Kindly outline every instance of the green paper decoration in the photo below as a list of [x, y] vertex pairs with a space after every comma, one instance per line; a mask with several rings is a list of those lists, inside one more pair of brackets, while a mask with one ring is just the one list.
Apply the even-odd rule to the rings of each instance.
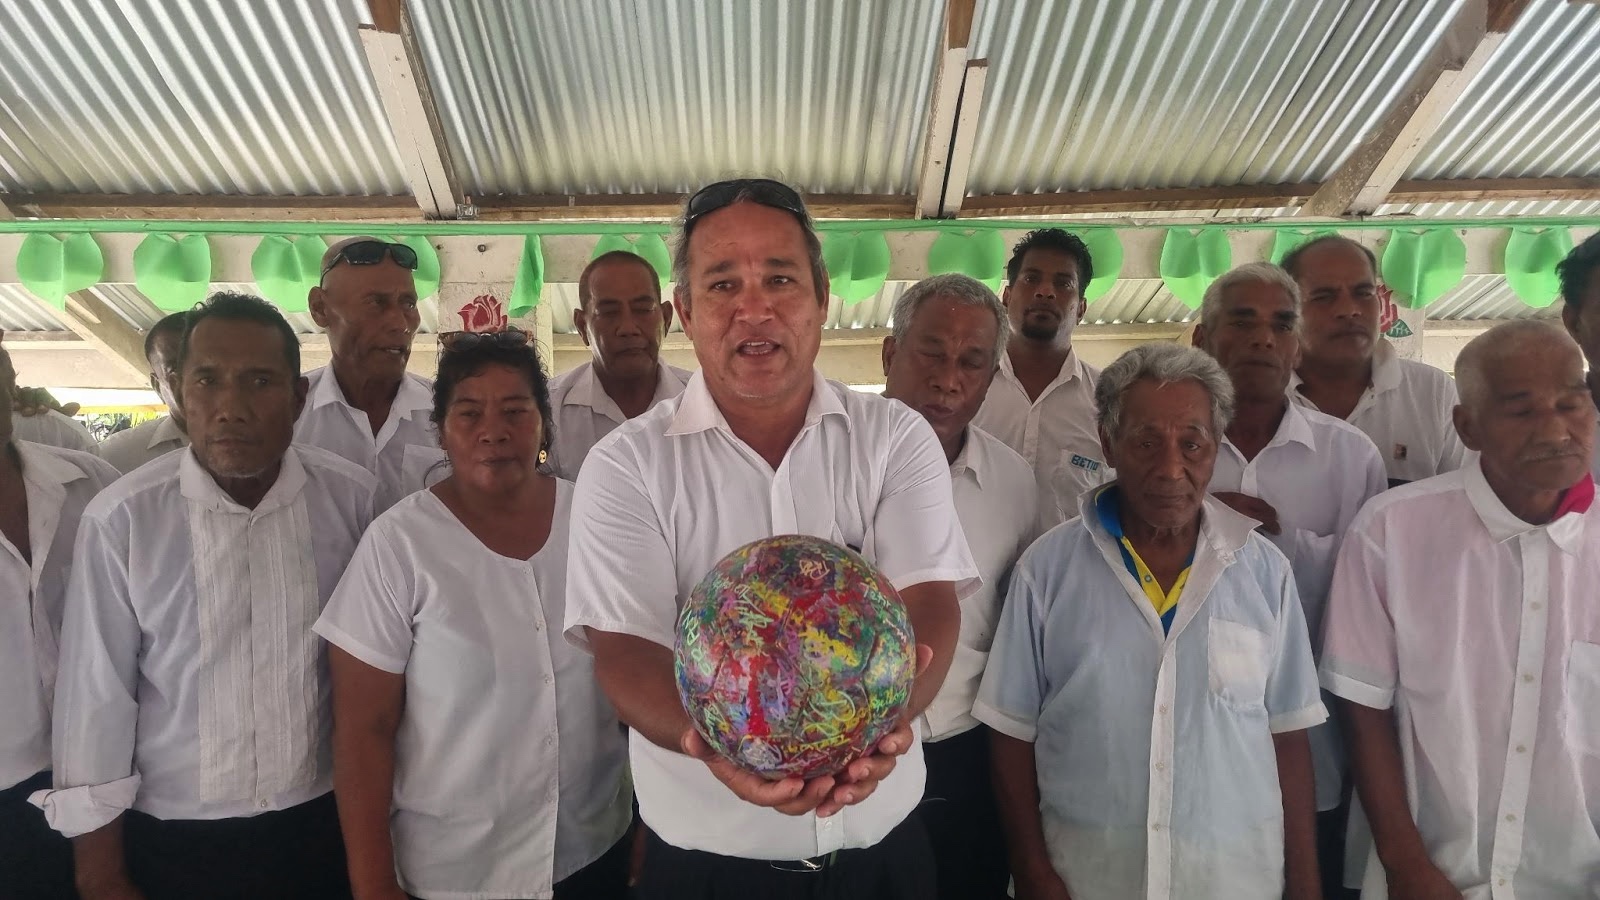
[[1398, 229], [1392, 232], [1380, 260], [1383, 280], [1390, 288], [1397, 303], [1409, 309], [1422, 309], [1455, 287], [1464, 277], [1466, 265], [1466, 246], [1458, 234], [1451, 228], [1430, 228], [1422, 230]]
[[507, 314], [512, 318], [525, 316], [537, 307], [540, 301], [544, 282], [544, 264], [541, 241], [537, 234], [530, 234], [525, 239], [524, 249], [508, 305]]
[[1197, 231], [1174, 228], [1168, 230], [1162, 250], [1159, 266], [1161, 277], [1167, 288], [1190, 309], [1198, 309], [1202, 302], [1205, 291], [1212, 281], [1231, 267], [1231, 249], [1226, 232], [1218, 228], [1204, 228]]
[[929, 274], [962, 273], [990, 286], [991, 290], [999, 291], [1003, 281], [1007, 249], [1001, 231], [993, 229], [963, 232], [944, 231], [933, 241], [928, 254]]
[[319, 235], [305, 235], [294, 240], [282, 235], [270, 235], [263, 238], [251, 258], [251, 268], [257, 286], [263, 297], [274, 303], [283, 313], [304, 313], [308, 308], [309, 290], [319, 284], [321, 276], [321, 260], [329, 246]]
[[419, 300], [423, 300], [437, 293], [441, 281], [440, 262], [436, 250], [426, 236], [407, 236], [398, 240], [415, 251], [418, 258], [418, 265], [413, 274], [416, 292]]
[[1123, 250], [1121, 242], [1115, 231], [1109, 228], [1091, 228], [1076, 232], [1089, 249], [1094, 276], [1082, 292], [1086, 302], [1095, 300], [1107, 293], [1120, 276], [1123, 260]]
[[607, 253], [620, 251], [631, 253], [645, 260], [654, 270], [659, 278], [662, 291], [665, 291], [671, 276], [672, 264], [671, 255], [663, 238], [658, 234], [631, 235], [627, 234], [606, 234], [598, 241], [590, 258], [592, 260]]
[[156, 233], [146, 237], [134, 251], [133, 260], [136, 287], [151, 300], [158, 309], [167, 313], [187, 310], [204, 299], [211, 289], [212, 255], [208, 240], [203, 234], [192, 234], [179, 238], [169, 234]]
[[60, 239], [49, 233], [31, 233], [23, 240], [16, 258], [18, 279], [26, 289], [60, 309], [64, 309], [66, 295], [95, 286], [104, 274], [104, 259], [102, 251], [90, 233], [76, 233]]
[[1338, 229], [1330, 228], [1317, 228], [1313, 229], [1283, 229], [1275, 232], [1273, 245], [1269, 259], [1272, 264], [1281, 265], [1283, 259], [1290, 251], [1303, 244], [1323, 237], [1339, 235]]
[[1542, 228], [1526, 226], [1513, 226], [1506, 246], [1504, 271], [1509, 285], [1515, 294], [1527, 305], [1534, 308], [1547, 308], [1560, 294], [1560, 284], [1554, 268], [1571, 250], [1573, 245], [1570, 230], [1565, 227]]
[[823, 259], [829, 278], [831, 293], [837, 296], [847, 305], [853, 305], [877, 294], [886, 283], [891, 261], [890, 249], [883, 232], [829, 232], [823, 240]]

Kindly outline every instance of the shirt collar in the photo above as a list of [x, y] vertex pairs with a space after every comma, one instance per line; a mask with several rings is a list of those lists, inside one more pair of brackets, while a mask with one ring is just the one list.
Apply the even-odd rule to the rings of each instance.
[[[1259, 523], [1233, 510], [1207, 494], [1203, 500], [1196, 553], [1202, 543], [1222, 555], [1225, 564], [1231, 562], [1235, 554], [1244, 547]], [[1113, 533], [1108, 527], [1099, 507], [1100, 498], [1117, 486], [1117, 481], [1096, 490], [1086, 492], [1079, 501], [1083, 520], [1093, 530], [1111, 537], [1114, 545], [1121, 537], [1120, 516], [1116, 517], [1117, 533]]]
[[[1392, 343], [1380, 336], [1374, 350], [1369, 388], [1375, 395], [1399, 388], [1403, 376], [1398, 355]], [[1291, 397], [1306, 403], [1311, 403], [1300, 391], [1303, 380], [1296, 371], [1291, 373], [1288, 391]]]
[[980, 490], [983, 488], [984, 473], [988, 465], [988, 450], [984, 447], [980, 430], [969, 424], [962, 447], [954, 461], [949, 465], [952, 478], [964, 473], [969, 474]]
[[25, 441], [13, 441], [22, 462], [22, 475], [25, 483], [31, 487], [56, 493], [56, 489], [77, 480], [88, 477], [83, 470], [46, 449], [32, 445]]
[[151, 436], [147, 444], [147, 449], [154, 449], [164, 443], [186, 441], [186, 436], [169, 414], [158, 419], [155, 426], [151, 431]]
[[[1286, 410], [1273, 437], [1262, 452], [1290, 443], [1299, 443], [1314, 452], [1317, 448], [1314, 431], [1311, 427], [1310, 421], [1304, 410], [1291, 400], [1286, 405]], [[1224, 435], [1224, 443], [1238, 453], [1231, 440]], [[1239, 454], [1242, 461], [1244, 455]]]
[[261, 513], [290, 505], [299, 497], [307, 482], [307, 475], [297, 452], [292, 446], [285, 452], [277, 479], [254, 510], [248, 510], [232, 499], [200, 464], [191, 447], [184, 451], [180, 464], [180, 492], [186, 499], [198, 501], [214, 511], [234, 513]]
[[[432, 410], [432, 392], [422, 380], [406, 373], [402, 378], [391, 408], [391, 413], [409, 419], [414, 412]], [[308, 399], [309, 406], [314, 409], [333, 403], [341, 404], [355, 412], [355, 407], [350, 404], [339, 385], [333, 369], [330, 365], [314, 371], [314, 383]]]
[[[1086, 366], [1076, 353], [1075, 348], [1071, 348], [1056, 377], [1039, 395], [1040, 399], [1052, 392], [1056, 388], [1086, 376]], [[1026, 394], [1025, 390], [1016, 375], [1008, 352], [1002, 354], [1000, 364], [1001, 376]]]
[[[1466, 493], [1469, 501], [1491, 537], [1497, 543], [1506, 543], [1525, 534], [1543, 529], [1560, 549], [1569, 554], [1576, 554], [1580, 548], [1585, 521], [1593, 507], [1592, 502], [1582, 509], [1573, 509], [1544, 525], [1534, 525], [1524, 521], [1508, 510], [1487, 481], [1482, 471], [1481, 459], [1475, 455], [1462, 469]], [[1592, 480], [1586, 488], [1583, 482], [1571, 490], [1586, 490], [1592, 494]]]
[[[710, 394], [701, 371], [696, 371], [690, 378], [681, 396], [678, 408], [674, 413], [665, 434], [669, 436], [687, 435], [718, 428], [731, 431], [720, 409]], [[844, 419], [846, 427], [849, 428], [849, 416], [842, 402], [819, 371], [813, 369], [812, 393], [806, 413], [805, 424], [809, 426], [818, 422], [825, 416], [837, 415]]]
[[[580, 406], [589, 408], [619, 423], [626, 421], [626, 417], [611, 397], [605, 391], [591, 361], [583, 363], [574, 373], [572, 384], [562, 402], [562, 406]], [[656, 388], [652, 400], [652, 405], [678, 393], [682, 393], [685, 383], [678, 373], [658, 359]]]

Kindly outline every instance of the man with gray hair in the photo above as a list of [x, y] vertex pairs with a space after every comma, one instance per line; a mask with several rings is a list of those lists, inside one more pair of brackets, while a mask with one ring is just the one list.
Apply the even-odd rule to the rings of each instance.
[[978, 591], [962, 600], [957, 648], [944, 684], [919, 721], [927, 769], [927, 782], [920, 810], [932, 844], [938, 869], [938, 896], [950, 900], [996, 900], [1005, 896], [1008, 879], [1004, 846], [989, 777], [989, 736], [971, 714], [1013, 566], [1036, 534], [1038, 494], [1032, 471], [1024, 459], [996, 438], [970, 423], [987, 393], [1006, 345], [1009, 325], [1005, 308], [989, 287], [963, 274], [945, 274], [924, 279], [902, 292], [893, 309], [893, 334], [883, 342], [884, 396], [904, 402], [929, 422], [940, 442], [950, 469], [956, 512], [983, 581]]
[[1101, 373], [1096, 392], [1098, 432], [1117, 479], [1085, 496], [1079, 518], [1040, 537], [1018, 563], [974, 714], [993, 729], [993, 772], [1019, 900], [1122, 900], [1132, 897], [1196, 900], [1270, 900], [1318, 898], [1312, 770], [1306, 729], [1325, 720], [1305, 620], [1289, 565], [1246, 518], [1207, 494], [1220, 441], [1233, 413], [1233, 386], [1217, 363], [1199, 351], [1170, 344], [1147, 344], [1129, 351]]
[[[1201, 322], [1194, 334], [1194, 345], [1212, 355], [1228, 374], [1235, 391], [1235, 414], [1223, 435], [1209, 489], [1221, 502], [1262, 523], [1262, 531], [1289, 558], [1314, 644], [1321, 631], [1322, 614], [1340, 542], [1349, 525], [1366, 501], [1387, 488], [1385, 468], [1374, 443], [1356, 427], [1326, 414], [1290, 402], [1287, 389], [1300, 353], [1300, 298], [1297, 285], [1281, 268], [1267, 263], [1248, 263], [1223, 274], [1208, 287], [1201, 306]], [[1344, 767], [1338, 737], [1331, 724], [1311, 730], [1319, 815], [1319, 845], [1329, 893], [1342, 889], [1343, 834], [1347, 816], [1342, 808]]]
[[1368, 504], [1354, 522], [1341, 550], [1329, 604], [1321, 674], [1323, 686], [1340, 698], [1356, 785], [1375, 839], [1362, 897], [1551, 900], [1594, 897], [1600, 856], [1600, 591], [1600, 514], [1589, 469], [1597, 422], [1578, 346], [1551, 322], [1521, 321], [1499, 325], [1467, 344], [1456, 364], [1461, 401], [1453, 418], [1465, 447], [1479, 452], [1459, 470], [1391, 490]]

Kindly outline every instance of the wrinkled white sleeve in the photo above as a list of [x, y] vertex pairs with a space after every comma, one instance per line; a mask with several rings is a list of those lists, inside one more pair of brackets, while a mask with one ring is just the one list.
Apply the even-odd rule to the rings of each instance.
[[1036, 739], [1038, 722], [1048, 690], [1043, 647], [1045, 610], [1041, 605], [1037, 589], [1027, 569], [1026, 560], [1015, 567], [995, 637], [973, 710], [973, 716], [999, 733], [1030, 743]]
[[906, 408], [896, 423], [896, 431], [890, 444], [884, 487], [872, 523], [875, 553], [874, 564], [897, 590], [928, 582], [954, 582], [958, 600], [972, 595], [982, 584], [956, 511], [948, 463], [931, 425]]
[[1386, 563], [1384, 549], [1359, 520], [1344, 544], [1336, 569], [1329, 603], [1320, 673], [1322, 686], [1338, 697], [1370, 708], [1390, 709], [1398, 680], [1398, 662], [1396, 632], [1385, 575]]
[[64, 613], [59, 674], [54, 705], [53, 790], [37, 792], [31, 800], [43, 810], [50, 825], [68, 837], [93, 831], [111, 822], [132, 806], [141, 779], [134, 766], [141, 629], [129, 597], [126, 562], [129, 552], [129, 520], [123, 508], [114, 508], [100, 517], [85, 516], [80, 523]]
[[1340, 496], [1328, 498], [1339, 505], [1341, 523], [1333, 534], [1321, 535], [1307, 529], [1285, 528], [1285, 534], [1275, 541], [1291, 560], [1298, 590], [1307, 610], [1306, 624], [1316, 650], [1321, 639], [1327, 597], [1339, 551], [1349, 525], [1366, 501], [1387, 490], [1387, 476], [1381, 456], [1370, 441], [1361, 441], [1361, 458], [1348, 461], [1351, 466], [1359, 465], [1360, 473], [1337, 487]]
[[367, 531], [316, 624], [313, 630], [329, 642], [370, 666], [392, 674], [404, 674], [410, 656], [414, 635], [412, 623], [418, 610], [411, 561], [402, 559], [396, 551], [389, 529], [381, 523]]
[[1292, 574], [1286, 570], [1276, 582], [1280, 603], [1274, 658], [1268, 676], [1264, 698], [1270, 731], [1275, 734], [1303, 730], [1325, 721], [1328, 716], [1322, 703], [1306, 620]]

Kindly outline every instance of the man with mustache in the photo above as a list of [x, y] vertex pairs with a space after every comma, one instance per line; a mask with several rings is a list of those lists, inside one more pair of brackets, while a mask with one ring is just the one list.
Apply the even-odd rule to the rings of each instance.
[[672, 322], [672, 307], [662, 300], [660, 277], [643, 257], [624, 251], [612, 251], [593, 259], [578, 279], [580, 306], [572, 312], [575, 324], [593, 359], [550, 381], [551, 401], [556, 420], [549, 464], [556, 475], [574, 481], [589, 450], [612, 430], [664, 400], [680, 395], [691, 373], [659, 362], [660, 345]]
[[[1385, 470], [1374, 443], [1352, 425], [1289, 401], [1287, 390], [1300, 350], [1300, 299], [1297, 285], [1281, 268], [1267, 263], [1249, 263], [1220, 276], [1207, 288], [1193, 340], [1226, 370], [1235, 390], [1235, 414], [1221, 441], [1209, 490], [1218, 500], [1261, 523], [1262, 531], [1289, 558], [1311, 636], [1320, 636], [1323, 611], [1340, 543], [1349, 525], [1367, 500], [1386, 489]], [[1343, 872], [1343, 760], [1338, 737], [1331, 723], [1309, 731], [1316, 777], [1319, 843], [1325, 890], [1334, 896]]]
[[1076, 515], [1081, 494], [1114, 477], [1103, 460], [1095, 426], [1094, 393], [1099, 371], [1084, 363], [1072, 350], [1072, 333], [1087, 311], [1083, 291], [1093, 276], [1091, 255], [1081, 239], [1060, 229], [1048, 228], [1029, 232], [1015, 247], [1007, 266], [1007, 284], [1002, 295], [1011, 320], [1012, 334], [999, 373], [974, 423], [1018, 452], [1035, 470], [1043, 507], [1041, 513], [1051, 525]]
[[1401, 359], [1379, 332], [1384, 296], [1378, 279], [1376, 257], [1370, 249], [1343, 236], [1328, 235], [1305, 242], [1288, 253], [1280, 264], [1299, 285], [1303, 299], [1302, 355], [1290, 384], [1289, 396], [1297, 403], [1344, 420], [1367, 434], [1380, 450], [1391, 486], [1459, 469], [1465, 452], [1451, 422], [1452, 410], [1457, 401], [1456, 386], [1446, 373], [1424, 363]]
[[[1563, 299], [1562, 319], [1567, 330], [1579, 344], [1588, 363], [1587, 383], [1596, 405], [1600, 408], [1600, 280], [1594, 276], [1600, 268], [1600, 234], [1592, 235], [1572, 250], [1557, 267]], [[1591, 471], [1600, 478], [1600, 440], [1597, 440]]]
[[1546, 900], [1592, 897], [1600, 864], [1600, 764], [1600, 515], [1589, 470], [1597, 419], [1578, 346], [1554, 324], [1530, 320], [1501, 324], [1470, 342], [1456, 360], [1461, 400], [1454, 418], [1464, 446], [1479, 453], [1459, 470], [1390, 491], [1370, 502], [1353, 523], [1341, 551], [1329, 603], [1321, 676], [1324, 687], [1340, 698], [1356, 785], [1377, 845], [1366, 869], [1363, 897], [1395, 900], [1503, 898]]
[[309, 307], [313, 320], [327, 331], [331, 360], [329, 365], [308, 372], [309, 394], [295, 429], [295, 441], [327, 449], [373, 473], [379, 479], [375, 508], [379, 514], [424, 481], [425, 472], [443, 456], [427, 414], [432, 409], [431, 380], [406, 372], [413, 337], [421, 323], [413, 274], [419, 259], [410, 247], [369, 237], [350, 237], [331, 246], [322, 259], [322, 282], [310, 290]]

